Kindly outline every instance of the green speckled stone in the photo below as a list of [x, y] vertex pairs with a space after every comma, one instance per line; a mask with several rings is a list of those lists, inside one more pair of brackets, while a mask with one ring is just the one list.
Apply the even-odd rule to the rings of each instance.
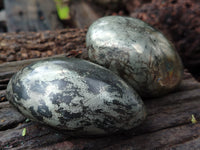
[[120, 76], [138, 92], [140, 96], [145, 97], [152, 97], [161, 96], [171, 91], [178, 86], [181, 81], [183, 73], [183, 68], [181, 60], [170, 41], [167, 40], [160, 32], [144, 22], [140, 20], [134, 18], [117, 16], [110, 16], [101, 18], [93, 23], [89, 28], [87, 33], [86, 42], [87, 47], [90, 60], [96, 63], [108, 68]]
[[55, 128], [68, 131], [74, 135], [105, 135], [132, 129], [143, 121], [145, 117], [145, 109], [140, 97], [135, 91], [131, 88], [119, 77], [113, 73], [111, 71], [100, 66], [84, 60], [64, 58], [56, 58], [52, 59], [49, 59], [32, 64], [22, 69], [11, 78], [7, 88], [7, 99], [23, 114], [27, 117], [38, 122], [48, 125]]

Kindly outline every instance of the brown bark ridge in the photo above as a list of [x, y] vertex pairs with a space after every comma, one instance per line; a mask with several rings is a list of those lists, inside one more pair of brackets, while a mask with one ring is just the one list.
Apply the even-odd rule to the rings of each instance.
[[86, 29], [74, 29], [70, 28], [72, 29], [66, 29], [54, 31], [32, 32], [7, 33], [0, 34], [0, 63], [5, 62], [15, 61], [33, 58], [47, 57], [50, 56], [67, 53], [70, 53], [74, 55], [78, 55], [80, 53], [84, 50], [85, 50], [85, 39]]
[[[0, 149], [46, 149], [50, 150], [57, 149], [68, 149], [73, 150], [82, 149], [103, 149], [107, 150], [114, 149], [135, 149], [139, 150], [160, 149], [179, 149], [183, 150], [194, 149], [200, 149], [200, 108], [200, 83], [195, 80], [186, 70], [184, 73], [184, 78], [179, 88], [175, 91], [163, 97], [154, 99], [148, 99], [144, 100], [148, 115], [145, 121], [138, 127], [128, 133], [103, 137], [73, 137], [45, 126], [29, 121], [14, 109], [5, 98], [6, 91], [6, 87], [12, 75], [21, 68], [31, 63], [46, 58], [36, 58], [32, 59], [10, 62], [0, 64]], [[85, 36], [86, 30], [68, 29], [57, 31], [48, 31], [36, 33], [22, 33], [16, 34], [14, 33], [0, 34], [0, 50], [6, 53], [12, 51], [11, 54], [15, 56], [23, 54], [23, 50], [27, 51], [29, 57], [31, 53], [37, 51], [41, 53], [51, 50], [54, 55], [63, 53], [61, 57], [80, 57], [86, 59], [87, 55], [85, 49]], [[192, 115], [196, 118], [197, 123], [191, 123]], [[22, 137], [22, 131], [26, 128], [26, 133]]]

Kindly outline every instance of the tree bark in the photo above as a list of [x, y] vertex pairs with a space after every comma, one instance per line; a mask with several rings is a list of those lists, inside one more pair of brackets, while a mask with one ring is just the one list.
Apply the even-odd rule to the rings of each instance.
[[85, 41], [86, 29], [64, 29], [62, 30], [53, 31], [33, 32], [28, 32], [12, 33], [0, 34], [0, 63], [5, 62], [15, 61], [33, 58], [47, 57], [50, 56], [67, 53], [70, 55], [70, 54], [74, 55], [72, 56], [80, 54], [83, 51], [85, 51]]

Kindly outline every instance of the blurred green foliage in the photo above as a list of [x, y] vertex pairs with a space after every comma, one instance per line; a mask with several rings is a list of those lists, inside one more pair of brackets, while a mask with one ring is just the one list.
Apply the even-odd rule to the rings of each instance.
[[68, 5], [65, 4], [61, 1], [63, 0], [54, 0], [56, 4], [57, 12], [60, 19], [63, 20], [69, 19], [70, 15], [69, 14], [69, 10], [70, 12]]
[[22, 132], [22, 136], [25, 136], [26, 134], [26, 128], [23, 128]]

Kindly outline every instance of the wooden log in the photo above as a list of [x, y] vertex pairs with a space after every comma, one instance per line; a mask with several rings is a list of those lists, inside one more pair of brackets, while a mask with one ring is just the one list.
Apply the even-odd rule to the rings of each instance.
[[7, 16], [7, 27], [9, 32], [31, 31], [40, 31], [49, 30], [62, 29], [62, 25], [59, 21], [57, 15], [56, 8], [55, 4], [53, 0], [41, 0], [43, 1], [37, 0], [15, 0], [17, 1], [9, 0], [4, 0], [5, 8]]
[[37, 33], [31, 32], [9, 33], [0, 34], [0, 63], [5, 62], [28, 59], [34, 58], [47, 57], [60, 54], [69, 53], [67, 54], [78, 55], [83, 51], [85, 50], [85, 35], [87, 30], [85, 29], [62, 29], [64, 30], [50, 31], [39, 32]]
[[2, 102], [0, 106], [0, 131], [15, 127], [16, 126], [20, 123], [24, 121], [25, 119], [26, 118], [22, 116], [17, 110], [13, 109], [13, 107], [7, 102]]

